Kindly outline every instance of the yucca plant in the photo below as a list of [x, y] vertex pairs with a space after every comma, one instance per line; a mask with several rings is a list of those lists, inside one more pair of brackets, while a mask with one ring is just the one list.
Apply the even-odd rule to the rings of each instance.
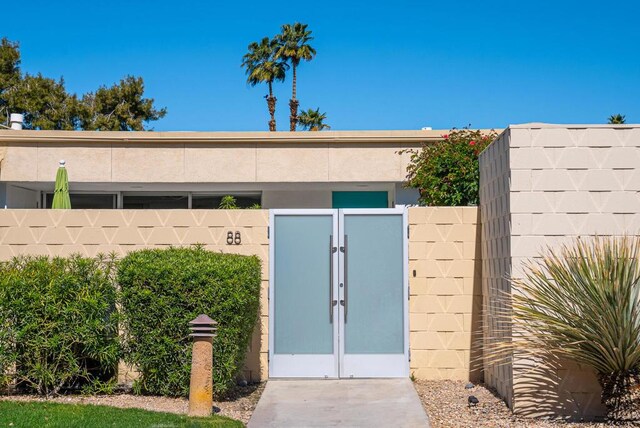
[[602, 402], [607, 407], [609, 420], [618, 420], [638, 417], [640, 407], [640, 239], [631, 237], [611, 238], [594, 237], [579, 239], [556, 250], [548, 249], [541, 260], [527, 263], [523, 278], [512, 280], [511, 314], [514, 334], [508, 345], [514, 350], [534, 354], [545, 354], [567, 359], [595, 369], [602, 389]]

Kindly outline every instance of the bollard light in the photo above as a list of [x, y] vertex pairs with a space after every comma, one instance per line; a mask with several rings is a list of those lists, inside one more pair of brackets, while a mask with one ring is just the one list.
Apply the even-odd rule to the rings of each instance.
[[190, 335], [194, 340], [193, 346], [189, 396], [189, 416], [207, 416], [211, 415], [213, 406], [213, 382], [212, 378], [213, 360], [213, 348], [212, 343], [217, 331], [216, 322], [205, 314], [201, 314], [193, 320], [189, 322]]
[[189, 322], [191, 334], [189, 335], [195, 338], [198, 337], [215, 337], [217, 329], [217, 322], [212, 319], [208, 316], [204, 314], [201, 314], [193, 320]]

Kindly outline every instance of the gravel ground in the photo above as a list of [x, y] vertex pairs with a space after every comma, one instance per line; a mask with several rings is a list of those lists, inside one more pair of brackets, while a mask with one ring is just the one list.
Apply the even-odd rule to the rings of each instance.
[[[418, 380], [414, 384], [416, 389], [429, 416], [433, 428], [450, 427], [501, 427], [518, 428], [522, 427], [545, 428], [561, 427], [566, 428], [585, 428], [606, 427], [611, 425], [603, 423], [567, 423], [559, 421], [537, 420], [523, 418], [513, 415], [504, 402], [483, 385], [476, 385], [473, 389], [465, 390], [466, 381], [422, 381]], [[468, 398], [470, 394], [478, 398], [479, 404], [475, 407], [468, 407]]]
[[[184, 398], [175, 398], [151, 396], [140, 396], [128, 394], [116, 394], [110, 395], [83, 396], [79, 395], [66, 395], [48, 399], [33, 395], [8, 395], [0, 396], [0, 400], [23, 401], [47, 401], [72, 404], [84, 404], [103, 405], [124, 408], [138, 408], [146, 410], [182, 414], [186, 414], [188, 409], [188, 400]], [[251, 384], [245, 387], [237, 387], [229, 394], [229, 398], [224, 401], [214, 401], [214, 406], [221, 410], [216, 414], [225, 416], [242, 421], [246, 426], [266, 384], [259, 384]]]

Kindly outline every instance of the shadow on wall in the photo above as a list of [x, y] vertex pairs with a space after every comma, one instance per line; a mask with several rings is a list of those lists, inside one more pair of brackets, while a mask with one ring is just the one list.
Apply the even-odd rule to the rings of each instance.
[[482, 342], [483, 338], [482, 311], [483, 300], [482, 291], [482, 256], [481, 252], [482, 248], [481, 223], [480, 211], [478, 208], [476, 222], [477, 226], [475, 238], [474, 261], [473, 295], [472, 300], [471, 327], [470, 342], [469, 347], [470, 351], [469, 370], [469, 380], [473, 382], [484, 382], [483, 361], [483, 349]]
[[[244, 363], [244, 367], [242, 372], [244, 380], [248, 382], [253, 382], [267, 379], [266, 373], [262, 373], [263, 367], [261, 360], [263, 345], [262, 341], [266, 340], [267, 334], [264, 330], [263, 315], [265, 311], [263, 299], [261, 298], [260, 304], [259, 317], [252, 335], [249, 347], [246, 354], [246, 358]], [[264, 287], [264, 283], [260, 286]]]
[[557, 418], [559, 414], [563, 418], [576, 421], [583, 420], [603, 420], [606, 410], [601, 401], [601, 391], [594, 371], [569, 361], [556, 359], [552, 360], [548, 359], [522, 357], [514, 357], [513, 367], [514, 379], [514, 412], [522, 416], [532, 418]]

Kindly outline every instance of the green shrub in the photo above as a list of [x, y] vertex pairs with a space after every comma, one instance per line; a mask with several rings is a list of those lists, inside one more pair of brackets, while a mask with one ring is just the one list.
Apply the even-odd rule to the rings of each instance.
[[435, 143], [425, 143], [420, 150], [407, 150], [400, 153], [407, 152], [411, 154], [410, 162], [407, 168], [406, 187], [418, 189], [420, 193], [419, 204], [427, 206], [456, 206], [477, 205], [479, 201], [479, 173], [478, 156], [481, 151], [496, 138], [497, 134], [492, 131], [485, 135], [481, 131], [466, 129], [458, 130], [454, 129], [448, 134], [443, 136], [443, 140]]
[[221, 201], [218, 208], [221, 209], [238, 209], [237, 200], [234, 196], [230, 195], [226, 195], [221, 198]]
[[192, 340], [189, 336], [188, 322], [203, 312], [218, 322], [218, 332], [214, 342], [214, 393], [218, 396], [224, 395], [242, 366], [249, 342], [258, 317], [261, 275], [261, 264], [258, 257], [209, 252], [199, 247], [143, 250], [130, 253], [120, 262], [118, 270], [118, 282], [121, 288], [123, 327], [125, 334], [124, 352], [126, 361], [138, 367], [142, 377], [134, 383], [135, 392], [173, 396], [188, 396]]
[[17, 386], [41, 394], [55, 394], [64, 388], [89, 386], [94, 383], [110, 380], [114, 375], [119, 358], [117, 316], [115, 312], [116, 292], [112, 277], [114, 258], [86, 258], [76, 255], [68, 258], [22, 257], [0, 264], [0, 373], [4, 373], [4, 382], [16, 382]]

